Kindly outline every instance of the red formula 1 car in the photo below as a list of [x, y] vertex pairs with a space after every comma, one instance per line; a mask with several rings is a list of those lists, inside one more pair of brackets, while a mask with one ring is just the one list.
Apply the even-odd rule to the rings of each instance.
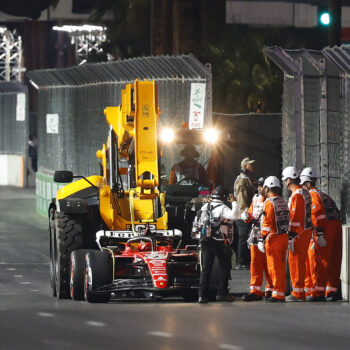
[[70, 268], [70, 290], [71, 298], [77, 300], [85, 300], [89, 302], [109, 302], [112, 293], [118, 297], [130, 297], [158, 299], [171, 296], [182, 296], [185, 300], [192, 301], [196, 300], [198, 292], [199, 276], [199, 265], [197, 245], [187, 246], [183, 249], [174, 248], [174, 244], [181, 239], [181, 232], [176, 230], [165, 230], [161, 232], [153, 233], [149, 230], [141, 236], [131, 231], [99, 231], [96, 235], [96, 242], [101, 250], [93, 250], [81, 249], [72, 252]]

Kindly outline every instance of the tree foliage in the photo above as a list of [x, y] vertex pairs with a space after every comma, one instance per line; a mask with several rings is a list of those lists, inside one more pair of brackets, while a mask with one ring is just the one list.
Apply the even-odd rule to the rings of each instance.
[[107, 35], [109, 43], [107, 49], [108, 53], [112, 54], [115, 58], [120, 59], [132, 57], [143, 56], [149, 54], [150, 42], [150, 10], [149, 1], [139, 0], [101, 0], [96, 1], [95, 10], [91, 18], [92, 20], [99, 21], [106, 15], [114, 19], [108, 24]]
[[[186, 17], [186, 13], [176, 14], [181, 17], [182, 29], [188, 38], [191, 34], [191, 26], [201, 26], [201, 44], [197, 45], [198, 36], [193, 33], [193, 45], [188, 45], [188, 39], [184, 47], [190, 47], [192, 51], [203, 63], [208, 62], [212, 65], [213, 81], [213, 109], [218, 112], [227, 113], [263, 113], [280, 112], [281, 108], [282, 80], [283, 74], [263, 53], [264, 46], [280, 46], [287, 49], [307, 47], [311, 49], [321, 49], [326, 41], [325, 32], [319, 31], [319, 28], [312, 29], [280, 28], [257, 28], [241, 25], [225, 25], [225, 0], [201, 0], [201, 15], [196, 17], [190, 16]], [[96, 11], [93, 18], [98, 21], [106, 14], [112, 14], [113, 21], [108, 28], [109, 50], [117, 59], [146, 55], [150, 55], [150, 1], [138, 0], [98, 0], [96, 4]], [[164, 29], [170, 18], [168, 12], [162, 11], [168, 15], [158, 21], [156, 30], [167, 32], [169, 28]], [[158, 1], [158, 4], [167, 4], [167, 9], [172, 8], [166, 0]], [[173, 33], [170, 29], [168, 39], [171, 44], [173, 37]], [[189, 53], [181, 48], [176, 53]], [[196, 22], [186, 26], [186, 21]], [[190, 0], [194, 3], [198, 4], [198, 0]]]
[[306, 47], [310, 49], [322, 49], [327, 41], [326, 33], [315, 28], [311, 29], [281, 28], [256, 28], [240, 25], [230, 25], [214, 40], [207, 42], [201, 55], [201, 60], [212, 64], [213, 80], [213, 109], [218, 112], [227, 113], [265, 113], [280, 112], [281, 108], [282, 83], [283, 75], [279, 68], [263, 54], [263, 47], [268, 46], [280, 46], [286, 49], [298, 49]]
[[225, 113], [245, 113], [249, 112], [260, 113], [280, 112], [280, 99], [282, 91], [282, 86], [281, 82], [282, 74], [272, 62], [263, 55], [263, 48], [265, 43], [264, 36], [253, 33], [242, 31], [242, 28], [234, 28], [230, 33], [219, 39], [214, 43], [208, 43], [205, 47], [202, 58], [212, 64], [213, 82], [213, 99], [214, 103], [213, 107], [215, 111]]

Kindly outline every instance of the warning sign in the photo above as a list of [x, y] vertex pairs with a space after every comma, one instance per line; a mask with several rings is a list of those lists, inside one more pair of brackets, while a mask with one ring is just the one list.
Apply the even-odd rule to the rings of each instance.
[[206, 84], [204, 83], [191, 83], [191, 89], [190, 106], [189, 125], [189, 129], [203, 129], [204, 125], [205, 98], [205, 94]]
[[26, 103], [26, 97], [25, 93], [18, 93], [17, 96], [16, 115], [16, 120], [19, 121], [25, 121]]
[[47, 114], [46, 117], [46, 128], [47, 134], [58, 134], [58, 129], [59, 121], [58, 114]]

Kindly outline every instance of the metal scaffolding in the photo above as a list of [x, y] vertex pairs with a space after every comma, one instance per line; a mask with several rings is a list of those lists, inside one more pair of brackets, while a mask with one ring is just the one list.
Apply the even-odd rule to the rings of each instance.
[[106, 39], [106, 28], [101, 26], [83, 25], [79, 26], [75, 25], [66, 25], [62, 26], [54, 26], [53, 29], [57, 31], [67, 32], [71, 39], [71, 43], [75, 46], [75, 53], [77, 65], [81, 65], [87, 62], [87, 56], [93, 52], [99, 53], [103, 52], [101, 45]]
[[6, 28], [2, 27], [0, 29], [0, 81], [22, 81], [22, 74], [25, 70], [22, 66], [22, 41], [21, 36], [17, 36], [12, 32]]

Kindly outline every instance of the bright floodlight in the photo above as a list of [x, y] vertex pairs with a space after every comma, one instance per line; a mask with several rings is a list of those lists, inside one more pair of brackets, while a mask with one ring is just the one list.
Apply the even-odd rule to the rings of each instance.
[[213, 143], [212, 144], [216, 142], [218, 138], [218, 133], [216, 129], [210, 128], [211, 129], [206, 129], [204, 132], [204, 137], [206, 142], [211, 143]]
[[330, 24], [330, 16], [328, 12], [325, 12], [321, 14], [319, 18], [320, 18], [320, 22], [321, 24], [326, 26]]
[[161, 141], [165, 143], [169, 143], [173, 141], [175, 135], [173, 130], [169, 128], [165, 129], [164, 128], [161, 132]]
[[5, 27], [0, 26], [0, 34], [2, 34], [7, 31], [7, 28]]
[[88, 25], [64, 25], [62, 26], [53, 26], [53, 30], [58, 31], [62, 31], [70, 33], [79, 32], [90, 32], [88, 33], [95, 32], [102, 32], [106, 30], [106, 28], [102, 26]]

